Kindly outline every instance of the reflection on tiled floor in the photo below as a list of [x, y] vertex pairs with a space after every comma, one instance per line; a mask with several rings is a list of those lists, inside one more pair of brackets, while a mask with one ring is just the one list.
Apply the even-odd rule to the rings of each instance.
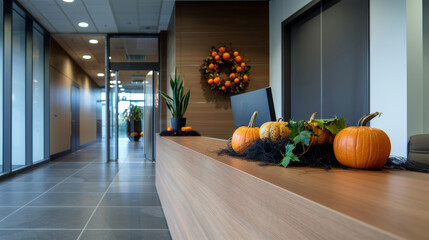
[[104, 240], [123, 239], [148, 239], [152, 240], [163, 239], [171, 239], [164, 215], [155, 186], [155, 163], [142, 160], [143, 152], [142, 143], [131, 143], [127, 141], [121, 141], [119, 153], [120, 159], [118, 163], [105, 163], [103, 159], [104, 150], [102, 144], [95, 144], [30, 171], [0, 182], [0, 239], [10, 240], [21, 239], [35, 239], [39, 240], [50, 239], [100, 239]]

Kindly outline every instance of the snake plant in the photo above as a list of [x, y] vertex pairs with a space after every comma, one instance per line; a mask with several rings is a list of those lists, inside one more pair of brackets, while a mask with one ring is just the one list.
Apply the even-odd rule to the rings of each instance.
[[170, 85], [173, 93], [172, 97], [168, 96], [165, 92], [161, 91], [160, 92], [160, 93], [165, 100], [166, 100], [167, 106], [171, 113], [173, 118], [183, 118], [187, 108], [190, 95], [190, 88], [188, 91], [186, 95], [184, 95], [184, 77], [177, 76], [177, 71], [175, 71], [174, 78], [170, 77]]

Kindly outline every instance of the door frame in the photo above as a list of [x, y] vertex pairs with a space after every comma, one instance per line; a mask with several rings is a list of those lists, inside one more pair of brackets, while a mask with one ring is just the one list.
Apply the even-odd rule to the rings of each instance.
[[[72, 82], [71, 91], [71, 140], [70, 138], [71, 144], [71, 151], [73, 152], [79, 149], [80, 145], [80, 86], [77, 82]], [[76, 88], [78, 92], [77, 96], [77, 100], [76, 98], [76, 94], [73, 94], [74, 88]], [[74, 124], [75, 124], [75, 130], [73, 127], [73, 118], [74, 116], [76, 120], [77, 119]], [[75, 141], [73, 141], [73, 137], [75, 137], [78, 139]], [[73, 101], [77, 101], [77, 105], [74, 106], [75, 102]], [[76, 135], [73, 134], [76, 133]]]

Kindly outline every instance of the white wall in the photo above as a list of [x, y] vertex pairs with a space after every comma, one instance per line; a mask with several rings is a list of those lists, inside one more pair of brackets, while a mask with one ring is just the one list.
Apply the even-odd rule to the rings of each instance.
[[371, 126], [384, 130], [389, 136], [392, 146], [391, 155], [406, 156], [407, 152], [407, 37], [406, 14], [406, 0], [370, 0], [370, 112], [378, 111], [383, 113], [382, 116], [371, 121]]
[[272, 89], [273, 100], [275, 107], [275, 111], [278, 119], [282, 113], [282, 86], [281, 82], [282, 78], [281, 71], [282, 67], [281, 56], [281, 23], [312, 0], [272, 0], [269, 2], [270, 20], [269, 18], [270, 32], [270, 85]]
[[[370, 0], [370, 7], [370, 110], [383, 112], [383, 116], [372, 121], [371, 125], [384, 130], [390, 137], [392, 144], [392, 155], [406, 156], [407, 145], [407, 51], [406, 0]], [[275, 107], [277, 116], [280, 116], [282, 107], [281, 92], [281, 22], [311, 1], [308, 0], [270, 0], [270, 85], [272, 88]]]
[[425, 123], [429, 123], [429, 67], [429, 0], [423, 0], [423, 54], [424, 52], [423, 61], [423, 68], [423, 93], [427, 93], [423, 95], [423, 123], [424, 126], [423, 133], [429, 134], [429, 124], [424, 124]]

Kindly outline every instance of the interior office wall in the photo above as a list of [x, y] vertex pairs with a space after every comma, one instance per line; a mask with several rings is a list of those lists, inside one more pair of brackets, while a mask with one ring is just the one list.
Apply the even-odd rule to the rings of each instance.
[[81, 69], [55, 40], [51, 38], [50, 55], [50, 155], [70, 150], [71, 146], [70, 140], [71, 132], [71, 92], [72, 80], [80, 85], [80, 145], [88, 144], [97, 140], [97, 110], [96, 104], [98, 87], [92, 79]]
[[202, 78], [200, 69], [212, 46], [226, 45], [239, 50], [242, 57], [249, 60], [248, 65], [251, 65], [249, 91], [269, 86], [269, 15], [268, 2], [224, 2], [220, 4], [213, 4], [213, 2], [176, 2], [175, 11], [175, 54], [177, 72], [185, 77], [185, 90], [191, 87], [191, 95], [186, 116], [188, 124], [203, 135], [218, 138], [229, 138], [235, 130], [229, 96], [221, 95], [211, 91], [209, 86]]
[[[370, 0], [370, 110], [383, 112], [383, 117], [370, 121], [372, 126], [382, 129], [389, 135], [392, 143], [392, 155], [406, 156], [407, 145], [407, 51], [406, 0]], [[281, 58], [281, 23], [290, 16], [310, 2], [310, 0], [301, 1], [287, 0], [270, 0], [270, 84], [273, 89], [274, 102], [277, 116], [280, 116], [282, 107], [281, 92], [282, 77]]]
[[[167, 75], [165, 79], [162, 79], [161, 86], [165, 86], [162, 90], [170, 96], [172, 95], [172, 91], [170, 87], [169, 88], [169, 83], [170, 77], [174, 75], [176, 67], [176, 18], [175, 9], [174, 7], [168, 28], [167, 35], [167, 47], [166, 45], [167, 51], [167, 69], [166, 73]], [[170, 126], [171, 124], [170, 118], [172, 117], [170, 111], [166, 111], [166, 114], [162, 118], [165, 123], [164, 127], [165, 126]], [[160, 105], [165, 106], [165, 100], [161, 97]], [[165, 128], [161, 129], [165, 131]]]
[[408, 136], [410, 136], [423, 133], [423, 15], [422, 0], [407, 0], [406, 3], [407, 51], [407, 89], [408, 95], [407, 100], [408, 110], [407, 108], [408, 122]]

